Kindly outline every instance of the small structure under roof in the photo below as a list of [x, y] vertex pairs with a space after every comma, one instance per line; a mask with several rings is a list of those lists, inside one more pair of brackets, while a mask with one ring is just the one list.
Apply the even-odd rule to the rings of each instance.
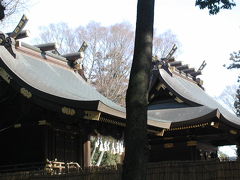
[[191, 75], [192, 72], [197, 73], [187, 66], [178, 61], [171, 61], [171, 64], [167, 61], [161, 60], [159, 61], [155, 61], [151, 79], [151, 85], [149, 91], [149, 109], [148, 114], [154, 117], [167, 121], [171, 123], [170, 129], [166, 129], [164, 135], [161, 137], [153, 137], [150, 141], [151, 146], [152, 144], [150, 161], [171, 160], [190, 160], [205, 159], [211, 157], [217, 157], [216, 153], [218, 146], [239, 144], [240, 132], [240, 119], [238, 118], [223, 107], [205, 92], [202, 86], [202, 80], [196, 77]]

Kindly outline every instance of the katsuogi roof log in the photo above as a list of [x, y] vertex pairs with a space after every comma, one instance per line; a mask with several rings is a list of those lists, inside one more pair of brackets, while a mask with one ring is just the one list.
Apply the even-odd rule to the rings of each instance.
[[202, 74], [201, 71], [196, 71], [192, 72], [189, 72], [190, 75], [195, 77]]
[[182, 71], [185, 73], [189, 73], [189, 74], [196, 71], [195, 70], [194, 68], [190, 68], [188, 69], [183, 69]]
[[181, 71], [182, 70], [188, 69], [190, 67], [187, 65], [180, 65], [182, 66], [178, 66], [177, 69]]
[[174, 61], [169, 63], [171, 67], [172, 66], [181, 66], [182, 64], [182, 62], [180, 61]]
[[74, 61], [83, 57], [83, 53], [81, 52], [74, 52], [76, 53], [72, 53], [61, 55], [64, 57], [68, 60], [70, 61]]
[[59, 47], [57, 43], [47, 43], [43, 44], [39, 44], [34, 46], [37, 47], [42, 51], [51, 51], [55, 50]]

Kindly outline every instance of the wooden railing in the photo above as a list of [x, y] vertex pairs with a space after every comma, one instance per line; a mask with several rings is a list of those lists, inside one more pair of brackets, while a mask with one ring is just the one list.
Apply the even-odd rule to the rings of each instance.
[[24, 163], [20, 164], [4, 165], [0, 166], [0, 175], [4, 173], [18, 172], [29, 171], [37, 171], [42, 170], [45, 166], [46, 163], [42, 162], [39, 162], [35, 163]]
[[[170, 162], [152, 163], [148, 164], [147, 175], [147, 180], [240, 180], [240, 161], [226, 161], [222, 162], [218, 161], [177, 161], [175, 162]], [[92, 167], [86, 168], [78, 172], [65, 172], [61, 174], [49, 174], [43, 171], [36, 171], [20, 172], [16, 173], [0, 174], [0, 180], [4, 179], [5, 180], [49, 180], [47, 179], [56, 180], [121, 180], [122, 165], [121, 167], [120, 165], [115, 167]]]

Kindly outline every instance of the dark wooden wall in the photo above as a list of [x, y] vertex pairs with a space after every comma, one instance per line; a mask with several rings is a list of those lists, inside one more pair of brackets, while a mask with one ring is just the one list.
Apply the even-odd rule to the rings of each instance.
[[67, 162], [78, 162], [79, 164], [83, 164], [82, 160], [83, 158], [83, 137], [80, 136], [82, 135], [77, 134], [73, 134], [70, 132], [66, 132], [59, 130], [54, 129], [56, 128], [49, 127], [45, 127], [44, 133], [45, 139], [45, 156], [47, 159], [52, 160], [57, 159], [58, 161]]
[[44, 150], [43, 135], [43, 131], [42, 127], [38, 126], [34, 127], [28, 127], [11, 128], [1, 132], [0, 139], [1, 144], [0, 163], [2, 165], [14, 164], [25, 163], [30, 163], [43, 162], [44, 160]]
[[[62, 115], [39, 106], [33, 103], [31, 100], [24, 97], [3, 81], [0, 81], [0, 143], [0, 165], [6, 165], [32, 163], [45, 163], [47, 159], [52, 160], [57, 159], [58, 161], [69, 162], [78, 162], [81, 166], [83, 163], [83, 137], [77, 133], [76, 127], [68, 117], [61, 117]], [[39, 122], [44, 120], [48, 123], [39, 125]], [[71, 127], [75, 127], [74, 132], [72, 131]]]
[[183, 146], [167, 148], [164, 148], [163, 145], [152, 145], [151, 148], [149, 155], [149, 162], [158, 162], [162, 161], [181, 160], [199, 160], [201, 159], [199, 150], [194, 146]]

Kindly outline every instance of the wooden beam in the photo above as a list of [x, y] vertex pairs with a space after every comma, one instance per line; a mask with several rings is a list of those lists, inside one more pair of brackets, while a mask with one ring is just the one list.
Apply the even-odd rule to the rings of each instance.
[[84, 113], [85, 113], [83, 118], [89, 120], [94, 120], [98, 121], [100, 118], [101, 112], [95, 111], [84, 111]]
[[164, 136], [165, 129], [164, 129], [159, 132], [155, 134], [158, 136]]
[[84, 142], [83, 147], [84, 161], [84, 167], [88, 167], [91, 166], [91, 144], [89, 138]]

